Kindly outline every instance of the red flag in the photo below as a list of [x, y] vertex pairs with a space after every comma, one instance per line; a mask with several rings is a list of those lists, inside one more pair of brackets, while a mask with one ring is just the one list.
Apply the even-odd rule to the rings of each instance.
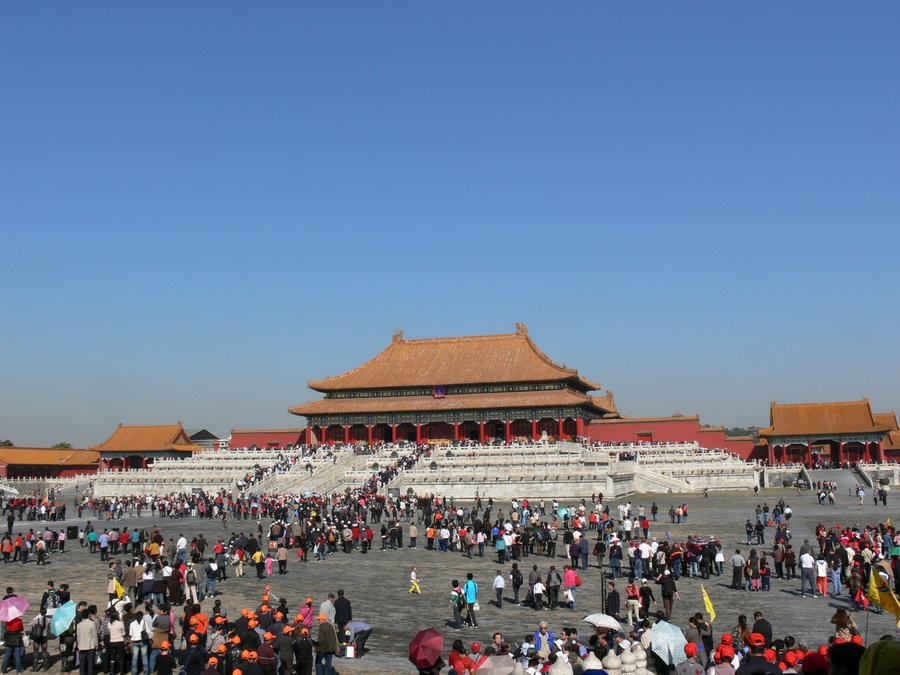
[[864, 611], [867, 610], [870, 601], [866, 594], [861, 590], [863, 589], [858, 589], [855, 597], [855, 601], [863, 605]]

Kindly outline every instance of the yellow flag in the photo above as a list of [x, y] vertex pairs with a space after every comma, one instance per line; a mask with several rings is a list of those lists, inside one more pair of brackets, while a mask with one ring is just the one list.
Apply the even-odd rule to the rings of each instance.
[[900, 627], [900, 601], [890, 588], [888, 584], [879, 573], [877, 567], [873, 566], [870, 574], [870, 578], [867, 590], [867, 595], [870, 600], [886, 611], [894, 615], [897, 620], [898, 627]]
[[893, 524], [891, 519], [887, 519], [886, 524], [886, 525], [892, 529], [894, 528]]
[[701, 584], [701, 589], [703, 597], [705, 608], [707, 612], [710, 616], [710, 624], [714, 621], [716, 617], [716, 613], [712, 602], [704, 586]]
[[118, 598], [122, 598], [126, 594], [126, 590], [121, 584], [118, 579], [114, 579], [115, 587], [116, 594]]

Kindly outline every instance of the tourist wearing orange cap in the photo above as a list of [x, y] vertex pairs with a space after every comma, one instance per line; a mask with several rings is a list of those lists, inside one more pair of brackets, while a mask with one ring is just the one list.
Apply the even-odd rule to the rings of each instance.
[[204, 669], [205, 663], [205, 651], [200, 642], [200, 636], [195, 632], [191, 632], [188, 638], [188, 648], [185, 653], [182, 660], [182, 668], [186, 675], [200, 675]]
[[272, 643], [277, 636], [270, 632], [266, 632], [263, 637], [263, 642], [258, 649], [258, 663], [262, 671], [263, 675], [275, 675], [277, 664], [276, 653]]
[[294, 659], [296, 664], [297, 675], [311, 675], [314, 661], [314, 644], [311, 638], [309, 627], [304, 626], [299, 629], [300, 636], [294, 641], [293, 648]]
[[317, 675], [333, 675], [332, 660], [338, 649], [338, 640], [336, 630], [334, 624], [329, 621], [327, 615], [320, 613], [317, 618], [319, 623], [316, 657], [315, 659]]
[[219, 668], [219, 660], [216, 656], [212, 656], [207, 660], [207, 664], [206, 668], [202, 673], [202, 675], [221, 675]]
[[698, 644], [694, 642], [687, 642], [684, 647], [684, 651], [686, 658], [675, 666], [675, 671], [676, 675], [704, 675], [704, 669], [697, 657], [698, 651]]
[[280, 664], [279, 671], [281, 675], [293, 675], [293, 645], [296, 627], [289, 625], [283, 625], [282, 629], [273, 641], [272, 646], [278, 656]]
[[296, 618], [295, 622], [303, 625], [309, 628], [313, 627], [313, 620], [315, 616], [315, 611], [313, 607], [313, 597], [307, 597], [304, 606], [300, 609]]
[[781, 675], [781, 669], [776, 665], [765, 658], [767, 643], [766, 637], [762, 634], [757, 632], [752, 632], [749, 636], [747, 641], [749, 646], [749, 656], [742, 663], [737, 671], [737, 675]]
[[171, 651], [172, 645], [168, 640], [164, 640], [160, 644], [159, 652], [156, 657], [155, 668], [150, 670], [157, 675], [172, 675], [176, 665], [176, 661]]

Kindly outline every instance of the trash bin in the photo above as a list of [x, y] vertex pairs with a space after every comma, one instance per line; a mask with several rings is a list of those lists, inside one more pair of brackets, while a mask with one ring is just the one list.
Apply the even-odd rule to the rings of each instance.
[[66, 529], [67, 535], [67, 539], [71, 541], [72, 540], [78, 540], [78, 527], [74, 525], [69, 525]]

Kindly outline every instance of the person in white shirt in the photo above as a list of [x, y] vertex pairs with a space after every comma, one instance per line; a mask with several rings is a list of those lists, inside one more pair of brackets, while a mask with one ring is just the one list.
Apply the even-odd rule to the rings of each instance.
[[143, 619], [144, 615], [142, 611], [138, 611], [135, 618], [130, 624], [128, 630], [130, 640], [132, 648], [132, 657], [131, 672], [136, 673], [138, 669], [139, 658], [145, 673], [149, 672], [148, 650], [148, 646], [144, 641], [145, 638], [150, 639], [152, 636], [152, 631], [147, 631], [147, 625]]
[[180, 534], [178, 539], [176, 543], [176, 560], [183, 564], [187, 564], [187, 541], [183, 534]]
[[546, 587], [539, 578], [532, 587], [532, 594], [533, 594], [535, 610], [538, 611], [544, 609], [543, 603], [546, 592]]
[[801, 578], [801, 597], [805, 597], [805, 589], [807, 582], [812, 596], [816, 598], [815, 563], [815, 559], [808, 551], [801, 555], [799, 559]]
[[409, 591], [410, 594], [414, 593], [421, 594], [420, 583], [421, 579], [417, 576], [417, 569], [414, 565], [411, 570], [410, 577], [410, 581], [411, 585]]
[[497, 574], [493, 582], [492, 587], [495, 590], [497, 599], [497, 607], [502, 609], [503, 599], [503, 592], [505, 588], [505, 581], [502, 570], [497, 570]]
[[828, 581], [829, 567], [827, 562], [824, 559], [820, 558], [815, 561], [817, 588], [819, 595], [827, 596], [828, 592]]

